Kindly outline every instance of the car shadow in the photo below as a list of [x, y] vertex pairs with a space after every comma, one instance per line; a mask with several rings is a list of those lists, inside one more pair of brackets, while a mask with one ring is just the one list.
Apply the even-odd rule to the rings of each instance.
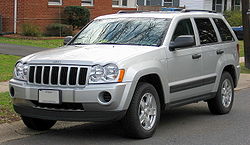
[[[129, 138], [124, 131], [120, 123], [118, 122], [110, 122], [98, 123], [85, 123], [67, 128], [52, 128], [51, 130], [42, 133], [38, 135], [27, 137], [32, 139], [33, 143], [37, 143], [36, 140], [42, 139], [44, 144], [48, 143], [49, 144], [53, 143], [54, 144], [100, 144], [98, 143], [105, 144], [145, 144], [145, 140], [141, 140]], [[148, 144], [155, 144], [155, 138], [163, 138], [167, 136], [168, 132], [175, 130], [178, 130], [180, 125], [186, 125], [193, 122], [203, 121], [212, 116], [209, 112], [207, 105], [203, 103], [189, 105], [169, 110], [161, 114], [161, 119], [155, 135], [151, 139], [146, 139], [148, 142]], [[47, 138], [45, 141], [43, 138]]]

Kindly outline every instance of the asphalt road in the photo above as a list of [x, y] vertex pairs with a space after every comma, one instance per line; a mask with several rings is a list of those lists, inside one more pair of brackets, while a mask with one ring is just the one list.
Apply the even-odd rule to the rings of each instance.
[[41, 51], [48, 49], [49, 48], [44, 48], [36, 47], [28, 46], [18, 45], [12, 44], [0, 43], [0, 54], [6, 54], [13, 55], [22, 56], [26, 56], [33, 53]]
[[209, 113], [206, 103], [202, 102], [197, 104], [193, 104], [170, 110], [162, 115], [160, 124], [155, 135], [151, 138], [143, 140], [139, 140], [127, 138], [119, 123], [87, 123], [69, 128], [63, 129], [51, 129], [50, 131], [37, 135], [35, 135], [24, 138], [3, 143], [3, 145], [45, 145], [70, 145], [68, 144], [81, 145], [122, 145], [250, 145], [250, 89], [244, 89], [236, 93], [235, 103], [230, 114], [216, 116]]

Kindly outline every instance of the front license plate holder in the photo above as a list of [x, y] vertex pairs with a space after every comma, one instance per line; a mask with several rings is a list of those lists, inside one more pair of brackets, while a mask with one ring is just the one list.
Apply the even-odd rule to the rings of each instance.
[[61, 92], [60, 90], [52, 90], [46, 89], [48, 90], [44, 89], [40, 89], [42, 90], [38, 90], [38, 101], [39, 103], [52, 104], [61, 104], [62, 101]]

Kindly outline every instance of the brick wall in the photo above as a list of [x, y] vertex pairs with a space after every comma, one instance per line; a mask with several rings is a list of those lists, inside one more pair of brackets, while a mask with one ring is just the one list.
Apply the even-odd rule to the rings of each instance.
[[14, 19], [13, 17], [14, 9], [14, 1], [12, 0], [1, 0], [0, 3], [0, 15], [2, 16], [3, 26], [3, 32], [13, 32], [13, 28], [14, 22], [13, 23]]
[[[60, 23], [61, 21], [61, 15], [65, 6], [80, 6], [81, 4], [81, 0], [63, 0], [63, 5], [61, 6], [54, 6], [48, 5], [48, 0], [18, 0], [18, 7], [17, 32], [20, 33], [22, 24], [29, 23], [39, 26], [42, 31], [45, 31], [47, 25], [51, 24], [52, 23]], [[91, 15], [91, 19], [92, 19], [98, 16], [102, 15], [115, 13], [120, 10], [136, 10], [132, 8], [112, 8], [112, 0], [95, 0], [94, 2], [94, 6], [91, 6], [87, 7], [90, 11]], [[14, 5], [14, 0], [6, 0], [4, 1], [0, 1], [0, 13], [3, 17], [4, 22], [3, 27], [5, 32], [13, 32], [13, 23], [14, 17], [13, 19]]]
[[60, 23], [61, 21], [61, 15], [65, 6], [73, 5], [78, 6], [81, 4], [81, 1], [77, 0], [64, 0], [62, 6], [54, 6], [48, 5], [48, 0], [19, 0], [18, 11], [18, 21], [17, 26], [18, 24], [17, 32], [20, 32], [21, 30], [21, 25], [25, 23], [31, 23], [40, 27], [40, 29], [44, 31], [47, 25], [51, 24], [52, 23]]

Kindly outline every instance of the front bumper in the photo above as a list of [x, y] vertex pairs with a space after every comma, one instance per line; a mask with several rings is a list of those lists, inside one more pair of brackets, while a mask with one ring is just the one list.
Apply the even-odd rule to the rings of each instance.
[[41, 109], [26, 106], [14, 105], [14, 109], [17, 113], [27, 117], [37, 118], [42, 119], [51, 120], [70, 121], [112, 121], [119, 120], [125, 115], [126, 111], [91, 111], [87, 112], [83, 111], [61, 111], [57, 110]]
[[[120, 119], [125, 113], [127, 109], [125, 104], [127, 101], [127, 97], [132, 83], [120, 83], [104, 84], [88, 85], [84, 87], [72, 88], [68, 87], [48, 86], [31, 85], [25, 82], [12, 79], [9, 84], [10, 90], [15, 92], [11, 95], [13, 98], [13, 102], [15, 111], [21, 115], [26, 116], [37, 118], [53, 120], [70, 120], [81, 121], [79, 120], [88, 121], [102, 121]], [[42, 89], [47, 89], [60, 90], [61, 94], [62, 104], [74, 104], [78, 105], [81, 104], [83, 109], [81, 110], [68, 109], [62, 108], [58, 109], [52, 105], [52, 108], [46, 107], [41, 108], [37, 106], [38, 98], [38, 90]], [[104, 103], [100, 101], [99, 96], [103, 91], [109, 92], [112, 97], [108, 103]]]

